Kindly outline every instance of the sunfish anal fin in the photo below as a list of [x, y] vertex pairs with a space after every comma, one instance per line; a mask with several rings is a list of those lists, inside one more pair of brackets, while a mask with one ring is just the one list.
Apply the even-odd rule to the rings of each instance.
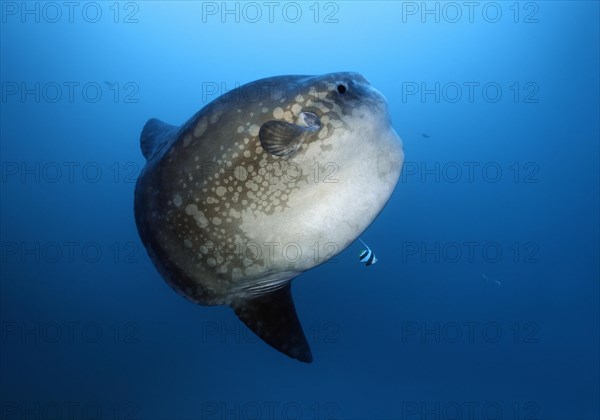
[[230, 304], [240, 320], [264, 341], [274, 348], [290, 357], [306, 363], [312, 362], [312, 354], [296, 312], [291, 292], [291, 281], [283, 287], [269, 293], [248, 299], [237, 299]]

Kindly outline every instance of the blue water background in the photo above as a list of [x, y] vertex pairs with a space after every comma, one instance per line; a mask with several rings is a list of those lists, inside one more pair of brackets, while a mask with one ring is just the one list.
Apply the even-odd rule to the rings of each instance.
[[[95, 24], [82, 18], [80, 2], [71, 24], [64, 8], [62, 18], [24, 16], [2, 3], [0, 71], [3, 91], [0, 125], [2, 166], [1, 219], [2, 258], [0, 292], [0, 406], [3, 418], [52, 418], [53, 402], [65, 419], [69, 403], [78, 417], [155, 419], [230, 418], [402, 418], [599, 419], [599, 6], [597, 2], [500, 2], [500, 21], [480, 12], [487, 3], [479, 3], [471, 23], [465, 5], [458, 23], [441, 2], [439, 16], [408, 13], [422, 2], [355, 2], [318, 3], [316, 23], [313, 3], [298, 3], [304, 16], [295, 24], [277, 8], [272, 23], [265, 14], [255, 23], [252, 15], [203, 15], [203, 2], [117, 2], [118, 18], [111, 3], [98, 3], [103, 17]], [[368, 269], [356, 261], [362, 246], [354, 244], [332, 261], [302, 275], [292, 284], [296, 305], [315, 357], [310, 366], [289, 359], [254, 338], [227, 307], [200, 307], [180, 297], [161, 279], [139, 242], [132, 210], [134, 182], [145, 162], [139, 150], [139, 131], [150, 116], [178, 125], [216, 96], [206, 89], [224, 91], [255, 79], [282, 74], [319, 74], [337, 71], [359, 71], [387, 97], [394, 127], [404, 142], [406, 169], [386, 208], [363, 235], [380, 260]], [[63, 97], [52, 102], [52, 86], [36, 101], [35, 94], [21, 95], [22, 83], [32, 86], [61, 85]], [[95, 102], [81, 91], [86, 82], [101, 86], [102, 98]], [[103, 257], [93, 262], [83, 250], [100, 248]], [[64, 83], [79, 83], [72, 101]], [[63, 255], [54, 262], [51, 244], [57, 244]], [[466, 83], [477, 83], [471, 99]], [[75, 256], [65, 255], [72, 242]], [[454, 101], [456, 85], [463, 96]], [[95, 183], [94, 168], [103, 171]], [[496, 86], [503, 95], [494, 100]]]

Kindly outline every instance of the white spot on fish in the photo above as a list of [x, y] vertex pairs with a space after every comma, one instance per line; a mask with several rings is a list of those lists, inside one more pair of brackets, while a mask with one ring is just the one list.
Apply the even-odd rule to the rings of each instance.
[[194, 137], [199, 137], [203, 135], [206, 130], [208, 123], [205, 117], [202, 117], [198, 122], [195, 128], [193, 133]]
[[227, 189], [225, 187], [221, 186], [220, 186], [216, 188], [216, 194], [220, 197], [221, 197], [226, 193]]
[[207, 226], [208, 226], [208, 221], [204, 215], [202, 211], [201, 212], [195, 204], [188, 204], [185, 209], [186, 214], [193, 216], [196, 222], [197, 226], [203, 228]]
[[235, 176], [236, 179], [240, 181], [246, 181], [247, 177], [248, 177], [248, 173], [245, 167], [241, 166], [237, 166], [234, 172]]
[[182, 203], [182, 199], [180, 195], [178, 194], [176, 194], [173, 199], [173, 203], [178, 207], [180, 207]]
[[260, 128], [258, 125], [254, 124], [250, 126], [249, 131], [250, 135], [255, 137], [258, 136]]
[[321, 139], [325, 138], [327, 136], [328, 132], [328, 131], [327, 127], [323, 127], [319, 132], [318, 134], [318, 138]]
[[212, 115], [210, 117], [210, 123], [215, 124], [221, 116], [223, 112], [221, 109], [217, 109], [219, 110], [214, 111]]
[[204, 216], [202, 212], [199, 212], [194, 215], [194, 218], [196, 221], [197, 226], [204, 228], [208, 226], [208, 219]]
[[197, 213], [198, 211], [198, 209], [196, 205], [194, 204], [188, 204], [185, 208], [185, 210], [186, 214], [191, 215], [193, 215]]

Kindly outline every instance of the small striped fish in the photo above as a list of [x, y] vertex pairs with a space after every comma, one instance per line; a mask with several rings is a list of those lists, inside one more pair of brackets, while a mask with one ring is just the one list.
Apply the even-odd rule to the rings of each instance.
[[360, 237], [359, 239], [361, 242], [367, 249], [362, 251], [359, 256], [359, 258], [360, 262], [365, 264], [367, 266], [374, 264], [378, 261], [375, 255], [371, 249], [364, 242]]

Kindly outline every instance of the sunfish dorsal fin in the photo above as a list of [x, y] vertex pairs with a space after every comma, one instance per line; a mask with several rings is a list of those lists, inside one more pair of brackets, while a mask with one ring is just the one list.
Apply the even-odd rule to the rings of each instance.
[[140, 141], [142, 152], [146, 160], [150, 160], [162, 146], [174, 137], [178, 131], [179, 127], [168, 124], [155, 118], [151, 118], [145, 125], [142, 131]]
[[312, 362], [312, 354], [296, 312], [291, 292], [291, 281], [283, 287], [263, 295], [247, 299], [236, 299], [231, 305], [239, 319], [270, 346], [292, 358], [308, 363]]

